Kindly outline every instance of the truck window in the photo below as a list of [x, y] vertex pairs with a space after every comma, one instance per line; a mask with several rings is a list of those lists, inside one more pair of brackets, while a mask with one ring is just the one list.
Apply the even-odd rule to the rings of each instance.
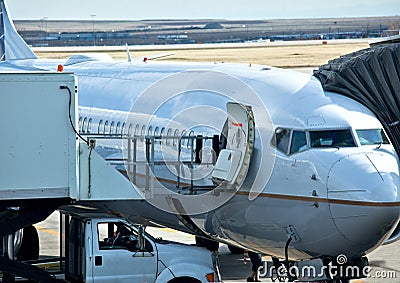
[[137, 233], [128, 226], [123, 223], [119, 222], [111, 222], [107, 223], [98, 223], [98, 237], [99, 249], [103, 250], [108, 249], [126, 249], [133, 250], [137, 243]]
[[[98, 244], [100, 250], [119, 249], [123, 249], [131, 251], [138, 251], [138, 236], [137, 231], [133, 229], [129, 226], [121, 222], [104, 222], [102, 223], [98, 223], [97, 227], [98, 231]], [[145, 247], [147, 252], [152, 252], [153, 250], [151, 243], [146, 239]]]

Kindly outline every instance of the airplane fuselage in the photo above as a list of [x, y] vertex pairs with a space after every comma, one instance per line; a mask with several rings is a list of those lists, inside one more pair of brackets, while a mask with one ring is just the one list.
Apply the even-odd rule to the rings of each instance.
[[[312, 76], [290, 71], [263, 67], [226, 64], [191, 64], [136, 61], [132, 62], [98, 61], [67, 64], [63, 61], [26, 60], [6, 63], [9, 69], [25, 69], [56, 70], [58, 64], [63, 64], [66, 72], [74, 72], [78, 76], [80, 133], [146, 135], [162, 134], [163, 127], [165, 135], [193, 131], [193, 135], [222, 134], [228, 114], [225, 106], [232, 101], [252, 108], [256, 128], [250, 162], [243, 180], [239, 186], [220, 189], [214, 198], [226, 197], [225, 202], [213, 207], [213, 195], [207, 196], [211, 208], [207, 210], [208, 202], [199, 204], [205, 210], [190, 214], [193, 202], [181, 202], [174, 206], [176, 214], [160, 209], [154, 204], [122, 201], [97, 204], [131, 219], [144, 219], [178, 229], [194, 233], [200, 230], [214, 239], [271, 255], [284, 257], [284, 248], [289, 236], [296, 238], [289, 246], [289, 258], [302, 259], [345, 254], [349, 257], [357, 258], [373, 250], [389, 237], [398, 222], [400, 213], [399, 176], [398, 157], [386, 138], [380, 123], [368, 109], [357, 102], [335, 93], [324, 92], [319, 81]], [[105, 143], [102, 154], [106, 157], [123, 154], [124, 147], [119, 143]], [[157, 147], [155, 151], [176, 152], [177, 144], [172, 143]], [[171, 195], [164, 193], [159, 196], [160, 205], [171, 206]], [[213, 185], [210, 169], [197, 183]], [[227, 142], [232, 149], [237, 141], [239, 134]], [[163, 89], [172, 95], [163, 96]], [[212, 109], [210, 114], [204, 109]], [[242, 135], [247, 138], [247, 132]]]

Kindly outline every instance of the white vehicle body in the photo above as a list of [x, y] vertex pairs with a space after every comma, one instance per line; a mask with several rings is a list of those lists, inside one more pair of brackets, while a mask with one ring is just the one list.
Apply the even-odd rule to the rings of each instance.
[[[110, 217], [105, 218], [75, 214], [71, 216], [69, 232], [69, 242], [68, 266], [66, 273], [66, 280], [81, 280], [85, 282], [153, 282], [157, 283], [174, 282], [216, 282], [220, 280], [216, 265], [215, 255], [205, 249], [194, 246], [171, 242], [153, 237], [147, 233], [141, 231], [138, 226], [133, 225], [121, 219]], [[144, 235], [143, 246], [139, 246], [140, 235]]]

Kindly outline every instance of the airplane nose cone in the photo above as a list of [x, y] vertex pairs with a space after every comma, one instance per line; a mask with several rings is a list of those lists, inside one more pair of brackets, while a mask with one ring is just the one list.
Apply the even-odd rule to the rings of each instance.
[[375, 246], [385, 239], [390, 234], [389, 232], [398, 221], [400, 214], [400, 203], [399, 190], [400, 186], [399, 169], [396, 157], [390, 154], [384, 152], [361, 153], [345, 156], [334, 163], [329, 171], [327, 183], [328, 199], [332, 218], [340, 234], [347, 240], [353, 243], [355, 249], [366, 251]]

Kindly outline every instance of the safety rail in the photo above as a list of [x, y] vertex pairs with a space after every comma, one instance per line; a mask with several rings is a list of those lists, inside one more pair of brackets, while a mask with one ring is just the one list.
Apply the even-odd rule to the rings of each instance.
[[[190, 194], [194, 194], [198, 191], [213, 189], [213, 186], [195, 185], [193, 173], [197, 166], [214, 166], [216, 162], [219, 151], [219, 135], [209, 136], [195, 135], [185, 136], [138, 135], [114, 134], [102, 134], [80, 133], [88, 140], [95, 143], [96, 147], [100, 146], [104, 148], [109, 147], [115, 149], [119, 147], [121, 158], [102, 156], [108, 164], [117, 168], [123, 174], [134, 184], [146, 194], [151, 193], [155, 187], [154, 178], [161, 182], [165, 180], [156, 173], [156, 167], [167, 166], [174, 166], [177, 171], [175, 175], [175, 189], [180, 190], [188, 190]], [[202, 150], [210, 140], [213, 151], [211, 162], [204, 161], [202, 157]], [[157, 146], [164, 146], [176, 149], [176, 156], [165, 156], [161, 147], [158, 151]], [[190, 173], [189, 178], [182, 176], [182, 165], [186, 166]], [[145, 182], [139, 183], [139, 176], [141, 175]], [[139, 171], [139, 166], [144, 167], [144, 172]], [[161, 158], [155, 154], [161, 152]], [[114, 144], [117, 141], [122, 142], [118, 145]], [[171, 143], [167, 141], [177, 141]], [[188, 180], [188, 182], [183, 181]]]

